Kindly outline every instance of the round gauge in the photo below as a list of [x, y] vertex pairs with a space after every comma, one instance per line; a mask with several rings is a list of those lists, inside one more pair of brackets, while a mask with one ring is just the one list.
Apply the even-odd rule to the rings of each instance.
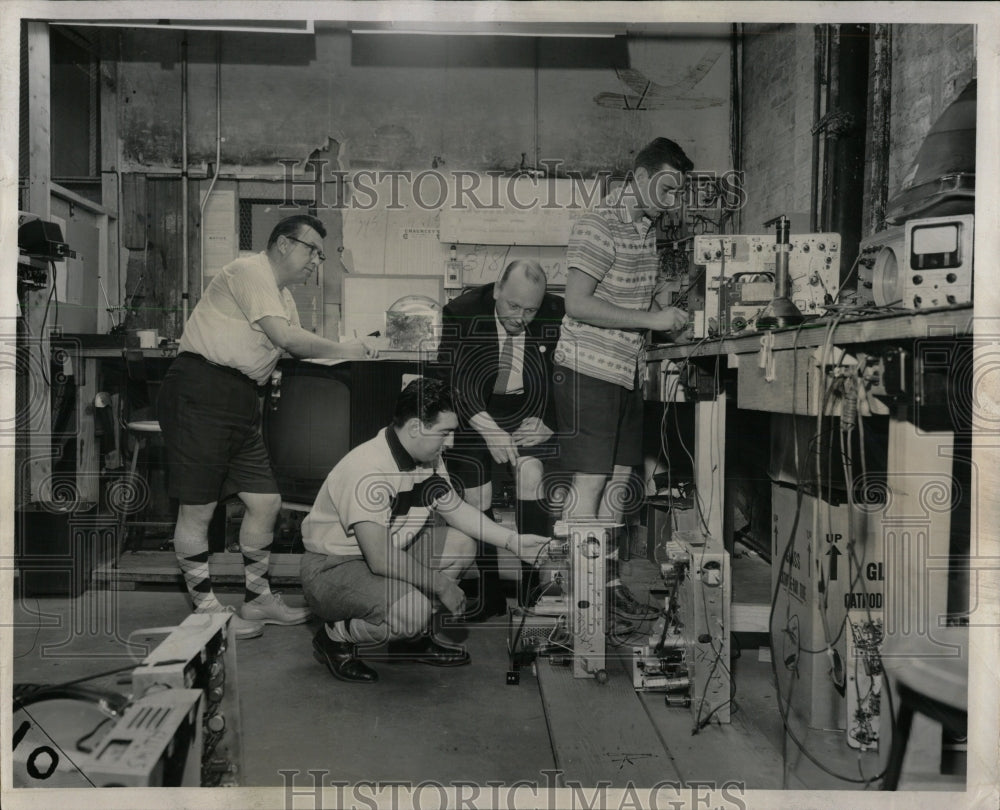
[[903, 287], [900, 275], [898, 262], [895, 250], [889, 246], [883, 246], [876, 258], [872, 273], [872, 292], [876, 306], [884, 306], [899, 303], [903, 296]]
[[597, 538], [591, 535], [581, 544], [581, 553], [586, 557], [590, 559], [597, 559], [601, 553], [601, 543]]

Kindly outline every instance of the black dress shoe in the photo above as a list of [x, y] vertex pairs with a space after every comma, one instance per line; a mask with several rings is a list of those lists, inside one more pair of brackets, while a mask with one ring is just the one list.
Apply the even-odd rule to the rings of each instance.
[[421, 663], [441, 667], [452, 667], [461, 666], [471, 663], [471, 658], [464, 648], [441, 644], [428, 635], [416, 639], [389, 642], [384, 651], [365, 655], [366, 659], [391, 663]]
[[654, 606], [638, 602], [624, 585], [617, 585], [610, 588], [610, 607], [612, 612], [630, 618], [654, 618], [660, 615], [661, 610]]
[[357, 683], [375, 683], [378, 679], [378, 674], [357, 657], [355, 643], [337, 642], [329, 638], [325, 626], [321, 626], [313, 639], [314, 657], [326, 666], [334, 677], [343, 681]]

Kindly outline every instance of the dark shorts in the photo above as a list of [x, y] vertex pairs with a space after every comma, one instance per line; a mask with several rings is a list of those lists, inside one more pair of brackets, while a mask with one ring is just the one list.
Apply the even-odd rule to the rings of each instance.
[[615, 466], [635, 466], [643, 463], [642, 429], [643, 425], [643, 407], [642, 388], [638, 385], [631, 391], [612, 383], [577, 373], [565, 367], [557, 367], [553, 377], [554, 394], [558, 425], [559, 465], [564, 472], [601, 474], [610, 475]]
[[[445, 452], [445, 464], [453, 483], [460, 492], [465, 489], [482, 486], [491, 481], [492, 457], [482, 436], [479, 432], [466, 425], [455, 434], [454, 446]], [[510, 433], [537, 410], [525, 395], [512, 394], [502, 395], [494, 394], [485, 409], [502, 429]], [[539, 458], [545, 463], [546, 458], [554, 460], [558, 454], [558, 443], [554, 434], [546, 441], [534, 446], [518, 448], [519, 456]], [[547, 425], [554, 430], [555, 425]]]
[[165, 377], [158, 396], [157, 411], [165, 446], [168, 475], [168, 495], [186, 504], [202, 504], [217, 501], [239, 492], [262, 493], [278, 493], [278, 488], [261, 432], [261, 406], [256, 383], [234, 370], [215, 366], [202, 359], [181, 355], [175, 359]]

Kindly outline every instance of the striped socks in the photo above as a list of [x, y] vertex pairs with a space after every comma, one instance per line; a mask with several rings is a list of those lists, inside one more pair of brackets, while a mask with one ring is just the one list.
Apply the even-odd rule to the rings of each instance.
[[243, 560], [245, 580], [245, 601], [248, 602], [270, 593], [269, 570], [270, 549], [273, 541], [273, 532], [256, 532], [248, 530], [245, 520], [240, 529], [240, 544]]
[[174, 542], [175, 554], [196, 611], [221, 609], [221, 605], [216, 598], [213, 591], [209, 573], [207, 540], [182, 538], [175, 535]]

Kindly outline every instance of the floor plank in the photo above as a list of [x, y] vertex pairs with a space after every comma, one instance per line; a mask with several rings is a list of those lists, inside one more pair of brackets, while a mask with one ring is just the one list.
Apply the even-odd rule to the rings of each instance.
[[631, 677], [623, 667], [609, 665], [607, 683], [601, 684], [592, 678], [574, 679], [571, 667], [551, 664], [543, 658], [536, 665], [538, 683], [551, 735], [557, 768], [562, 772], [565, 782], [591, 786], [606, 782], [617, 789], [626, 787], [649, 788], [666, 780], [676, 780], [679, 775], [669, 755], [632, 686]]
[[[122, 554], [117, 567], [110, 562], [96, 567], [92, 573], [92, 582], [99, 587], [115, 587], [121, 583], [150, 584], [161, 585], [175, 583], [182, 586], [182, 579], [174, 552], [142, 550]], [[300, 589], [300, 554], [273, 553], [271, 557], [270, 578], [272, 585], [279, 590]], [[209, 564], [213, 582], [220, 585], [241, 585], [244, 581], [242, 555], [234, 552], [212, 553]]]

